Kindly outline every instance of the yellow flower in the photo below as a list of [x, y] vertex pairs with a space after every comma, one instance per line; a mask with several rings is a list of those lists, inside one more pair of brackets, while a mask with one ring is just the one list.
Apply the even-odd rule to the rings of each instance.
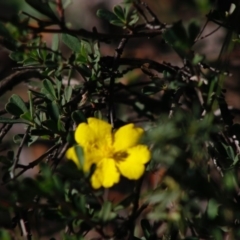
[[117, 130], [115, 133], [112, 133], [112, 128], [110, 124], [101, 120], [94, 118], [88, 118], [88, 123], [83, 123], [79, 124], [75, 132], [75, 141], [83, 148], [84, 158], [83, 165], [82, 167], [73, 147], [68, 150], [66, 154], [66, 158], [73, 160], [79, 168], [83, 169], [84, 172], [88, 172], [93, 164], [96, 164], [96, 168], [91, 178], [91, 181], [93, 188], [98, 188], [103, 187], [108, 188], [119, 182], [121, 175], [129, 179], [134, 180], [139, 179], [143, 174], [145, 170], [145, 164], [149, 161], [151, 156], [147, 146], [138, 144], [140, 138], [144, 132], [142, 128], [138, 128], [131, 124], [126, 125]]

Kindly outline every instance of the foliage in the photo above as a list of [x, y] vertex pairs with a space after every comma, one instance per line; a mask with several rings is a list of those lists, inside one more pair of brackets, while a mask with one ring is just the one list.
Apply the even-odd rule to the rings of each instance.
[[[60, 1], [25, 0], [28, 5], [40, 14], [38, 18], [26, 12], [8, 19], [2, 19], [0, 23], [0, 40], [2, 46], [9, 50], [9, 56], [16, 64], [15, 70], [1, 82], [0, 96], [5, 95], [23, 81], [28, 83], [27, 102], [16, 93], [9, 97], [4, 109], [0, 110], [0, 141], [8, 149], [0, 155], [2, 182], [2, 190], [0, 201], [0, 239], [40, 239], [43, 235], [53, 240], [57, 233], [61, 239], [71, 240], [84, 239], [173, 239], [239, 239], [240, 200], [239, 195], [239, 124], [233, 121], [232, 113], [225, 99], [224, 79], [229, 73], [223, 67], [225, 62], [221, 54], [215, 63], [207, 64], [204, 60], [204, 56], [194, 51], [196, 44], [216, 32], [203, 36], [203, 30], [210, 21], [228, 30], [227, 36], [219, 52], [229, 51], [239, 42], [238, 33], [239, 5], [234, 3], [223, 9], [220, 0], [216, 6], [209, 1], [189, 1], [189, 5], [202, 10], [213, 8], [206, 16], [206, 23], [202, 28], [197, 17], [186, 23], [180, 20], [169, 24], [163, 23], [150, 7], [144, 2], [137, 0], [126, 1], [114, 7], [112, 11], [100, 8], [96, 14], [103, 21], [110, 24], [116, 31], [112, 33], [101, 33], [95, 28], [91, 31], [82, 28], [78, 29], [70, 28], [64, 17], [70, 1]], [[65, 161], [66, 151], [75, 144], [74, 131], [78, 125], [87, 121], [90, 116], [108, 121], [115, 131], [129, 123], [139, 122], [146, 131], [141, 143], [148, 146], [151, 152], [151, 158], [142, 177], [134, 182], [122, 178], [119, 184], [110, 189], [100, 188], [96, 190], [90, 185], [90, 180], [96, 170], [94, 164], [87, 173], [78, 168], [72, 161]], [[171, 49], [181, 60], [182, 66], [177, 65], [173, 62], [161, 62], [146, 58], [126, 57], [127, 47], [133, 40], [154, 42], [155, 38], [164, 40], [166, 49]], [[27, 164], [19, 163], [23, 148], [30, 147], [42, 141], [51, 147], [39, 157]], [[19, 133], [13, 136], [13, 141], [9, 142], [5, 139], [10, 133], [12, 126], [25, 126], [24, 133]], [[116, 48], [113, 56], [105, 56], [102, 51], [103, 43]], [[52, 33], [52, 45], [46, 44], [41, 36], [45, 33]], [[123, 199], [111, 198], [109, 193], [124, 190]], [[26, 177], [25, 173], [33, 168], [39, 171], [33, 178]], [[131, 73], [137, 69], [143, 73], [131, 80]], [[72, 53], [68, 56], [61, 51], [62, 43]], [[124, 106], [127, 111], [126, 116], [120, 111]], [[73, 76], [79, 76], [76, 85]], [[80, 148], [79, 157], [84, 154]], [[155, 179], [150, 184], [147, 179]], [[123, 77], [127, 83], [120, 81]], [[130, 118], [132, 114], [137, 117]]]

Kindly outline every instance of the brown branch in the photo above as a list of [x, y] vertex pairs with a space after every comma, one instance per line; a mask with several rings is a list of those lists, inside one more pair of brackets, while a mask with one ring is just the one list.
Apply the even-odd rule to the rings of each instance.
[[19, 147], [15, 158], [13, 164], [11, 168], [10, 175], [11, 178], [13, 179], [15, 176], [15, 170], [17, 165], [19, 161], [20, 155], [26, 140], [28, 136], [30, 130], [30, 126], [29, 125], [26, 131]]
[[10, 90], [17, 85], [22, 82], [32, 78], [40, 78], [42, 77], [39, 71], [34, 70], [22, 70], [24, 71], [19, 71], [12, 74], [7, 77], [0, 82], [0, 96], [2, 96], [5, 92]]
[[96, 31], [92, 32], [84, 29], [74, 30], [75, 29], [61, 28], [58, 29], [54, 28], [49, 28], [35, 27], [30, 25], [26, 28], [31, 29], [33, 33], [66, 33], [72, 35], [76, 35], [80, 37], [94, 39], [101, 41], [102, 40], [116, 39], [129, 38], [144, 38], [154, 37], [158, 35], [162, 34], [163, 30], [154, 30], [142, 32], [131, 34], [109, 34], [94, 32]]
[[36, 166], [46, 157], [51, 153], [58, 147], [59, 147], [60, 143], [56, 144], [35, 160], [31, 162], [27, 165], [23, 166], [25, 165], [16, 166], [23, 169], [17, 174], [16, 174], [14, 178], [9, 180], [4, 183], [5, 184], [12, 180], [16, 179], [17, 178], [23, 174], [25, 172], [30, 169], [35, 167]]
[[[8, 133], [11, 128], [12, 128], [13, 124], [3, 124], [3, 125], [0, 130], [0, 142], [1, 142], [5, 135]], [[13, 116], [12, 115], [11, 119], [17, 119], [17, 117]]]
[[115, 51], [115, 55], [113, 59], [113, 62], [111, 72], [109, 90], [109, 110], [108, 108], [109, 116], [109, 121], [111, 124], [114, 129], [114, 114], [115, 116], [114, 109], [114, 94], [115, 76], [115, 72], [117, 69], [119, 65], [119, 61], [121, 56], [123, 52], [123, 50], [128, 40], [128, 38], [123, 38], [120, 42], [116, 50]]
[[[119, 59], [119, 65], [132, 65], [130, 66], [136, 65], [140, 68], [142, 65], [147, 63], [149, 64], [148, 68], [156, 70], [158, 72], [162, 73], [165, 71], [167, 71], [173, 74], [176, 73], [176, 70], [172, 67], [169, 66], [164, 63], [159, 63], [153, 60], [148, 59], [134, 58], [123, 58]], [[108, 57], [103, 57], [100, 59], [104, 62], [102, 63], [106, 62], [108, 64], [112, 62], [113, 61], [113, 57], [107, 56]]]

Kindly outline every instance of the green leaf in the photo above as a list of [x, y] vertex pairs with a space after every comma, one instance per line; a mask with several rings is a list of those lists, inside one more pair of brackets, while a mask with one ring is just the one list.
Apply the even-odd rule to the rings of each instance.
[[37, 141], [39, 137], [37, 136], [30, 136], [30, 140], [29, 138], [27, 145], [28, 145], [28, 147], [32, 145], [33, 143]]
[[118, 5], [114, 7], [113, 11], [118, 18], [124, 22], [125, 20], [126, 22], [125, 15], [123, 8], [119, 5]]
[[107, 10], [103, 9], [99, 9], [97, 12], [97, 16], [108, 21], [109, 22], [114, 20], [118, 20], [117, 16], [113, 13]]
[[19, 123], [25, 124], [29, 124], [29, 123], [20, 119], [13, 119], [2, 117], [0, 117], [0, 123], [16, 124]]
[[45, 129], [32, 129], [30, 133], [31, 133], [31, 135], [37, 136], [52, 135], [52, 131]]
[[10, 113], [15, 116], [19, 117], [22, 114], [26, 112], [28, 112], [28, 110], [24, 102], [21, 97], [15, 94], [13, 94], [10, 98], [8, 103], [5, 106], [6, 111]]
[[11, 52], [9, 55], [10, 58], [14, 61], [18, 63], [22, 63], [24, 61], [24, 57], [23, 53], [19, 52]]
[[67, 135], [67, 138], [66, 139], [69, 144], [72, 145], [76, 144], [74, 133], [76, 132], [73, 131], [69, 131]]
[[147, 95], [155, 94], [156, 93], [160, 91], [160, 88], [156, 86], [154, 85], [156, 84], [151, 84], [153, 85], [146, 86], [142, 88], [142, 92]]
[[57, 125], [56, 122], [50, 119], [48, 120], [46, 120], [42, 122], [42, 125], [49, 129], [50, 130], [57, 133], [58, 131]]
[[24, 134], [16, 134], [18, 135], [14, 135], [13, 138], [13, 142], [17, 144], [20, 144], [23, 138]]
[[59, 22], [58, 18], [57, 17], [51, 8], [48, 3], [48, 1], [36, 0], [25, 0], [27, 3], [37, 11], [46, 16], [50, 18], [50, 19], [56, 21], [54, 22]]
[[46, 98], [46, 95], [42, 93], [35, 91], [31, 89], [28, 90], [35, 96], [39, 98], [44, 98], [42, 99]]
[[57, 94], [59, 100], [60, 98], [61, 93], [62, 81], [61, 81], [57, 79], [56, 80]]
[[133, 11], [133, 12], [130, 16], [129, 20], [128, 25], [133, 26], [139, 19], [139, 17], [136, 11]]
[[72, 94], [72, 87], [71, 86], [67, 86], [68, 87], [65, 87], [64, 91], [64, 95], [67, 103], [68, 102], [69, 102], [71, 98]]
[[188, 54], [189, 49], [190, 47], [189, 43], [189, 39], [186, 31], [181, 21], [175, 23], [172, 27], [164, 32], [163, 37], [166, 42], [171, 46], [172, 46], [175, 51], [182, 57], [186, 57]]
[[20, 118], [31, 122], [33, 119], [32, 119], [30, 111], [28, 111], [20, 115]]
[[79, 124], [83, 122], [87, 122], [87, 120], [85, 116], [81, 110], [77, 110], [75, 111], [71, 114], [71, 116], [72, 120], [77, 124]]
[[195, 40], [198, 35], [200, 31], [199, 23], [195, 22], [197, 21], [194, 21], [190, 22], [190, 23], [188, 27], [189, 43], [191, 45], [193, 45], [195, 41]]
[[97, 110], [95, 111], [94, 112], [94, 117], [99, 119], [103, 119], [103, 118], [101, 110]]
[[52, 82], [47, 79], [46, 78], [43, 82], [43, 87], [41, 91], [41, 92], [46, 94], [47, 97], [51, 100], [55, 100], [57, 99], [55, 90], [53, 85]]
[[9, 102], [10, 102], [16, 105], [21, 109], [23, 113], [28, 111], [28, 108], [27, 108], [25, 103], [21, 97], [15, 94], [13, 94], [9, 100]]
[[79, 39], [77, 37], [67, 34], [62, 34], [62, 40], [66, 46], [67, 46], [73, 51], [77, 53], [79, 52], [81, 47], [81, 43]]
[[233, 160], [232, 166], [235, 166], [239, 161], [239, 156], [237, 154]]
[[47, 104], [48, 113], [51, 117], [53, 120], [57, 121], [59, 119], [60, 113], [60, 109], [58, 104], [54, 101]]
[[143, 233], [147, 240], [148, 239], [149, 239], [151, 235], [151, 227], [149, 221], [146, 219], [142, 219], [141, 221], [141, 225], [143, 232]]
[[112, 220], [118, 215], [114, 212], [112, 212], [112, 203], [108, 201], [105, 201], [102, 206], [102, 208], [99, 212], [98, 214], [98, 218], [103, 222], [107, 222]]
[[92, 74], [90, 69], [84, 64], [82, 64], [77, 67], [79, 72], [84, 76], [89, 77], [91, 77]]
[[5, 110], [9, 113], [13, 115], [19, 117], [22, 113], [23, 115], [23, 113], [22, 109], [17, 106], [16, 104], [9, 102], [5, 105]]
[[60, 119], [60, 117], [57, 122], [58, 131], [63, 132], [65, 132], [65, 128], [63, 123]]
[[207, 212], [208, 217], [211, 219], [217, 218], [216, 217], [218, 214], [218, 209], [220, 205], [213, 199], [210, 199], [208, 203]]
[[115, 19], [117, 20], [112, 20], [109, 22], [113, 25], [121, 27], [125, 26], [125, 22], [124, 24], [121, 20]]
[[9, 240], [13, 239], [12, 238], [7, 230], [1, 229], [0, 232], [0, 239]]
[[78, 145], [75, 145], [74, 148], [77, 158], [79, 162], [79, 164], [82, 168], [84, 165], [84, 153], [82, 147]]
[[26, 66], [35, 66], [40, 64], [40, 62], [34, 58], [30, 57], [28, 58], [25, 60], [24, 59], [23, 65]]

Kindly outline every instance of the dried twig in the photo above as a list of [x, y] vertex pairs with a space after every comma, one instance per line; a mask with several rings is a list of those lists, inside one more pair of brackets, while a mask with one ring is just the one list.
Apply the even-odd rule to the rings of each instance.
[[[36, 166], [46, 157], [58, 147], [59, 147], [60, 143], [59, 143], [57, 144], [56, 144], [43, 154], [40, 157], [35, 160], [31, 162], [27, 165], [23, 166], [25, 165], [20, 165], [19, 168], [22, 168], [22, 170], [13, 177], [15, 178], [8, 180], [10, 181], [5, 182], [5, 184], [12, 180], [13, 180], [17, 178], [23, 174], [25, 172], [30, 169], [35, 167]], [[17, 164], [16, 168], [18, 168], [18, 166]]]
[[115, 72], [117, 69], [119, 65], [119, 60], [123, 52], [123, 50], [128, 40], [128, 38], [123, 38], [120, 42], [116, 50], [115, 51], [115, 55], [113, 59], [113, 63], [111, 71], [110, 83], [109, 88], [109, 110], [108, 108], [109, 116], [109, 121], [113, 127], [114, 128], [114, 92], [115, 76]]
[[22, 82], [28, 80], [32, 78], [42, 78], [42, 77], [39, 71], [33, 70], [22, 70], [24, 71], [19, 71], [12, 74], [7, 77], [0, 82], [0, 96], [1, 96], [7, 92], [5, 91], [9, 91], [10, 90], [17, 85]]
[[148, 38], [157, 36], [162, 34], [162, 30], [154, 30], [142, 32], [131, 34], [110, 34], [100, 33], [95, 31], [93, 32], [84, 29], [74, 30], [76, 29], [60, 28], [47, 28], [37, 27], [29, 25], [28, 28], [30, 30], [34, 33], [66, 33], [72, 35], [76, 35], [80, 37], [86, 38], [100, 40], [98, 41], [103, 41], [113, 39], [132, 38]]
[[17, 165], [19, 161], [20, 155], [23, 147], [28, 136], [29, 130], [30, 132], [30, 127], [32, 126], [28, 126], [23, 138], [19, 147], [15, 158], [11, 169], [10, 174], [11, 179], [13, 179], [15, 176], [15, 170]]

